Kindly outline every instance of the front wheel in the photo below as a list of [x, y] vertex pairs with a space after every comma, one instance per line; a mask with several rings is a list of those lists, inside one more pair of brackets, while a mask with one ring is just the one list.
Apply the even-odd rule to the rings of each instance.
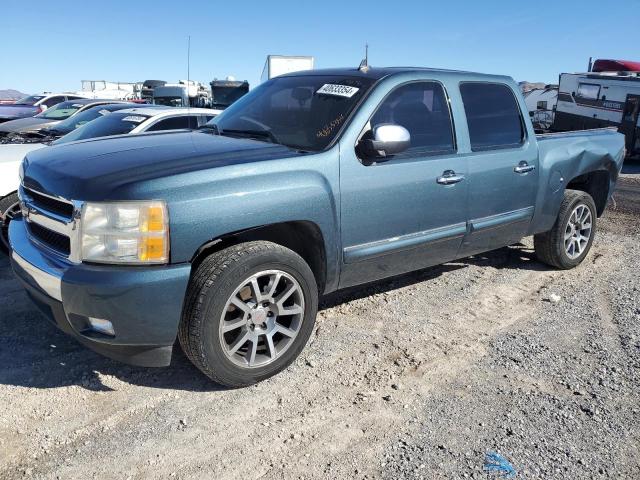
[[211, 255], [202, 261], [194, 273], [189, 287], [179, 330], [179, 341], [188, 358], [211, 379], [226, 386], [237, 387], [253, 384], [276, 374], [290, 365], [304, 347], [313, 329], [318, 306], [318, 291], [314, 275], [305, 261], [293, 251], [271, 242], [257, 241], [233, 246]]
[[10, 221], [20, 212], [19, 198], [16, 192], [0, 199], [0, 250], [7, 254], [10, 248], [9, 245], [8, 230]]
[[556, 221], [550, 231], [534, 236], [534, 242], [535, 251], [540, 260], [552, 266], [562, 269], [570, 269], [580, 264], [587, 255], [592, 245], [595, 235], [597, 216], [596, 206], [591, 196], [586, 192], [575, 190], [566, 190]]

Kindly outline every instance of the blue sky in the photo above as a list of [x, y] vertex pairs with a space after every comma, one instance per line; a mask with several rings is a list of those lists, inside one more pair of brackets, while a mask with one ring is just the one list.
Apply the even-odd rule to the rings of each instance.
[[531, 2], [501, 1], [447, 1], [431, 2], [427, 0], [382, 2], [353, 0], [308, 2], [299, 1], [199, 1], [195, 2], [158, 0], [149, 2], [113, 1], [94, 2], [3, 0], [0, 6], [0, 45], [4, 45], [0, 73], [0, 89], [14, 88], [30, 94], [44, 90], [78, 90], [82, 79], [102, 79], [116, 81], [140, 81], [146, 79], [178, 80], [186, 77], [186, 37], [191, 34], [191, 79], [206, 81], [231, 75], [257, 85], [267, 54], [314, 55], [317, 67], [357, 66], [363, 55], [365, 41], [370, 44], [370, 64], [375, 66], [410, 65], [450, 68], [511, 75], [517, 80], [555, 82], [561, 71], [585, 71], [589, 57], [640, 60], [640, 0]]

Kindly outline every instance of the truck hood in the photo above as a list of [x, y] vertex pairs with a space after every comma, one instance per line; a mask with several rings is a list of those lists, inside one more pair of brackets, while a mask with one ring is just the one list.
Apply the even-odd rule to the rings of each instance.
[[38, 113], [38, 107], [31, 106], [27, 105], [0, 105], [0, 118], [5, 119], [13, 119], [18, 118], [29, 117], [34, 115]]
[[128, 135], [83, 141], [45, 148], [29, 153], [25, 159], [25, 184], [40, 191], [76, 200], [90, 200], [97, 201], [111, 199], [129, 185], [154, 179], [237, 164], [263, 161], [303, 155], [302, 153], [281, 145], [246, 139], [224, 137], [202, 132], [178, 132]]
[[49, 126], [59, 123], [59, 120], [53, 120], [44, 118], [32, 117], [22, 118], [6, 122], [0, 124], [0, 132], [5, 133], [18, 133], [36, 130], [46, 125]]

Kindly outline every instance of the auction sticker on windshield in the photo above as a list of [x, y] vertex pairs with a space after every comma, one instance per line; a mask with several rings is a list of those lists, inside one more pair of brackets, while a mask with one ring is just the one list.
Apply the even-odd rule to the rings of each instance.
[[343, 97], [350, 98], [358, 92], [359, 88], [345, 85], [335, 84], [325, 84], [315, 93], [319, 94], [339, 96]]
[[147, 118], [143, 116], [129, 115], [131, 116], [127, 116], [122, 119], [123, 121], [127, 121], [132, 122], [139, 123], [145, 120]]

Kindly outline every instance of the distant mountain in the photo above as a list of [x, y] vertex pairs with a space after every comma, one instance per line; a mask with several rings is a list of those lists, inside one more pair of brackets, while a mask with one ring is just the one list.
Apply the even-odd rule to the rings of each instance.
[[10, 89], [6, 89], [4, 90], [0, 90], [0, 100], [16, 100], [26, 96], [26, 95], [16, 90]]

